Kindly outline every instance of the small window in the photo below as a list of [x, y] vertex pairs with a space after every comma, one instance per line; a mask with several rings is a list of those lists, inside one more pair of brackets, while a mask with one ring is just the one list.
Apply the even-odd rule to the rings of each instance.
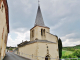
[[34, 37], [34, 30], [32, 30], [32, 37]]
[[41, 29], [41, 36], [43, 36], [43, 29]]
[[41, 36], [45, 36], [45, 29], [41, 29]]
[[44, 37], [45, 35], [45, 28], [43, 31]]

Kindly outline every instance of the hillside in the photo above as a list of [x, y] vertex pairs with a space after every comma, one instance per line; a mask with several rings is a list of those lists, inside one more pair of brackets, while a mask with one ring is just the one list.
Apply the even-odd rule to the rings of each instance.
[[63, 47], [62, 50], [62, 58], [80, 58], [80, 45], [75, 45], [77, 46], [67, 47]]
[[64, 50], [73, 51], [76, 49], [80, 49], [80, 45], [75, 45], [77, 46], [69, 47], [65, 47], [61, 48]]
[[62, 56], [72, 54], [74, 52], [70, 51], [63, 50], [62, 52]]

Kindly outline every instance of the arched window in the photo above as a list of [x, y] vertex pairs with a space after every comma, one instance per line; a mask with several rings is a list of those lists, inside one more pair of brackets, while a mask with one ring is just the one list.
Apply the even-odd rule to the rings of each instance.
[[41, 36], [43, 36], [43, 29], [41, 29]]
[[48, 54], [45, 58], [45, 60], [50, 60], [50, 56]]
[[43, 31], [44, 37], [45, 35], [45, 28]]
[[45, 36], [45, 29], [41, 29], [41, 36]]

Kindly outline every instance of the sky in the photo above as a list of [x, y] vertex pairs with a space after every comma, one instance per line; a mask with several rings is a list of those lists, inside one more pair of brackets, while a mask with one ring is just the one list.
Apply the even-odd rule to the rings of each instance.
[[[50, 27], [50, 33], [54, 35], [57, 35], [59, 39], [60, 38], [62, 41], [62, 45], [65, 46], [72, 46], [79, 45], [80, 43], [80, 0], [40, 0], [40, 6], [44, 22], [46, 26]], [[9, 46], [16, 47], [17, 45], [18, 44], [22, 42], [23, 41], [30, 41], [30, 30], [34, 25], [36, 17], [38, 6], [38, 0], [7, 0], [9, 9], [9, 27], [10, 33], [8, 35], [8, 39], [7, 46]]]

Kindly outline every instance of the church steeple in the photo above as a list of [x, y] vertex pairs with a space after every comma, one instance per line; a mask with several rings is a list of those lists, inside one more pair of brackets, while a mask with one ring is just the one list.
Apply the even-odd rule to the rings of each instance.
[[39, 2], [38, 0], [38, 7], [37, 14], [34, 27], [31, 29], [30, 30], [30, 41], [37, 40], [46, 40], [46, 35], [47, 33], [45, 32], [50, 32], [50, 28], [46, 26], [45, 26], [42, 15]]
[[38, 0], [38, 7], [36, 19], [35, 21], [35, 25], [33, 26], [41, 26], [45, 27], [45, 26], [42, 15], [39, 2]]

